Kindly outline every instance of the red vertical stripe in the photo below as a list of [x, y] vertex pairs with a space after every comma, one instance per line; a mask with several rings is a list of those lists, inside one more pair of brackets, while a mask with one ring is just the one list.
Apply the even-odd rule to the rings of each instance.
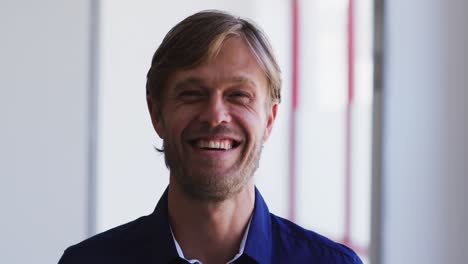
[[298, 105], [298, 87], [299, 65], [298, 61], [299, 45], [299, 13], [298, 0], [292, 0], [292, 100], [290, 122], [289, 158], [289, 210], [288, 215], [290, 220], [294, 220], [296, 216], [296, 143], [296, 113]]
[[355, 6], [354, 0], [349, 0], [348, 7], [348, 21], [347, 25], [348, 51], [348, 95], [348, 105], [351, 105], [353, 101], [354, 93], [354, 37], [354, 4]]
[[298, 78], [299, 72], [298, 74], [299, 69], [298, 60], [299, 48], [298, 50], [299, 44], [299, 11], [298, 0], [293, 0], [292, 15], [292, 24], [293, 28], [292, 29], [293, 36], [292, 42], [293, 40], [292, 47], [292, 103], [292, 109], [296, 112], [298, 105]]
[[355, 23], [355, 16], [354, 12], [355, 8], [355, 0], [348, 0], [347, 29], [347, 62], [348, 66], [347, 77], [347, 97], [345, 119], [345, 214], [344, 233], [342, 242], [355, 250], [360, 254], [364, 255], [368, 255], [368, 251], [367, 247], [363, 247], [353, 243], [351, 236], [352, 212], [352, 152], [353, 148], [352, 144], [353, 114], [352, 116], [355, 92], [354, 82], [355, 74], [355, 53], [354, 49], [355, 39], [355, 33], [354, 29]]
[[348, 64], [347, 81], [348, 85], [347, 92], [348, 96], [347, 97], [345, 123], [345, 166], [345, 221], [343, 242], [349, 245], [351, 242], [351, 227], [352, 215], [351, 211], [352, 189], [351, 183], [352, 179], [352, 108], [354, 93], [354, 0], [349, 0], [348, 6], [347, 27], [347, 60]]

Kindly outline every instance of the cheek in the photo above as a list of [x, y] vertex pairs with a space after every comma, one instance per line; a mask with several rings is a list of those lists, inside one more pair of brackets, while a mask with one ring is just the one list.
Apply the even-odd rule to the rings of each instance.
[[172, 138], [173, 141], [177, 141], [179, 145], [181, 141], [183, 141], [184, 137], [188, 135], [185, 134], [196, 128], [197, 121], [197, 116], [195, 111], [185, 111], [175, 110], [169, 117], [172, 119], [169, 121], [171, 124], [171, 128], [167, 131], [169, 134], [168, 136]]
[[262, 141], [266, 125], [266, 120], [264, 111], [248, 111], [244, 112], [241, 118], [243, 126], [251, 140], [257, 142], [251, 142], [254, 143], [259, 144], [258, 141]]
[[176, 139], [182, 132], [184, 120], [184, 115], [178, 112], [171, 109], [166, 109], [165, 113], [164, 114], [164, 123], [166, 138], [166, 140], [170, 140], [172, 141]]

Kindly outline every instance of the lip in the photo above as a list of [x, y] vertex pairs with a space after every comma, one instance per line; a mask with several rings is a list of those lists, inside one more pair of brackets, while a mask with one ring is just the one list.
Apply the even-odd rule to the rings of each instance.
[[201, 140], [208, 141], [221, 141], [226, 140], [231, 141], [233, 142], [233, 146], [237, 146], [241, 144], [242, 142], [242, 140], [240, 138], [231, 136], [232, 135], [209, 135], [207, 136], [200, 136], [192, 137], [187, 140], [188, 143], [192, 145], [197, 141]]
[[213, 135], [195, 135], [187, 138], [188, 141], [205, 140], [229, 140], [236, 141], [240, 142], [242, 140], [238, 137], [233, 135], [225, 134], [217, 134]]

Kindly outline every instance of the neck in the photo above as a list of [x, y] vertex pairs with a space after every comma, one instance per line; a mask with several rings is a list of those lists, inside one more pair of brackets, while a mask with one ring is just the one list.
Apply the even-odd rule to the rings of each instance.
[[186, 195], [171, 177], [168, 196], [168, 206], [169, 220], [174, 234], [183, 251], [184, 255], [188, 260], [194, 258], [206, 263], [226, 263], [238, 253], [239, 247], [243, 236], [254, 208], [255, 198], [254, 186], [252, 180], [237, 194], [227, 200], [219, 201], [205, 201], [195, 200]]

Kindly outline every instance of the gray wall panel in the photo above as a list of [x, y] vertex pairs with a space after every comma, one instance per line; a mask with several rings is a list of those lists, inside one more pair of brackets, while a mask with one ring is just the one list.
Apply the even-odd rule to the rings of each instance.
[[86, 236], [87, 196], [88, 107], [89, 43], [89, 1], [60, 1], [56, 0], [34, 1], [9, 1], [2, 1], [0, 12], [0, 150], [0, 263], [56, 263], [66, 246], [77, 242]]
[[386, 2], [384, 90], [383, 91], [383, 145], [382, 262], [386, 264], [399, 263], [465, 263], [468, 258], [467, 243], [468, 229], [466, 225], [468, 221], [467, 188], [468, 110], [466, 106], [468, 99], [467, 85], [468, 81], [467, 67], [468, 55], [466, 48], [468, 44], [467, 17], [468, 2], [453, 0], [409, 1], [393, 0]]

